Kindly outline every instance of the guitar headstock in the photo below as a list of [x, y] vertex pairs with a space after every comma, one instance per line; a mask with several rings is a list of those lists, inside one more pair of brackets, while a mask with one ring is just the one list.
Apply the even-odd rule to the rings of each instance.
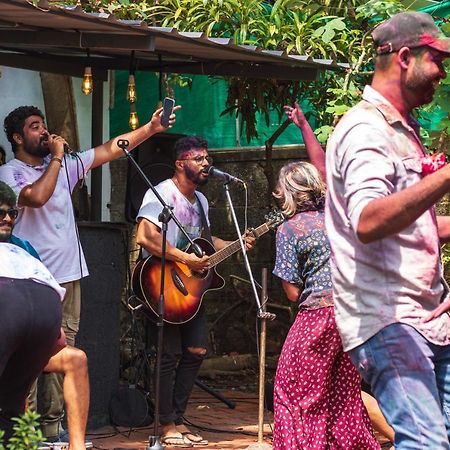
[[283, 214], [280, 210], [276, 209], [271, 211], [265, 216], [266, 221], [266, 225], [271, 229], [276, 229], [285, 219], [284, 215]]

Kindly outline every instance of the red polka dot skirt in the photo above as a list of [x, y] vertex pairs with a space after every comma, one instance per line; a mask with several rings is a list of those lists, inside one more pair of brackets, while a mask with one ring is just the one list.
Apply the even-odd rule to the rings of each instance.
[[274, 395], [274, 423], [273, 450], [362, 450], [381, 449], [373, 433], [371, 423], [361, 398], [360, 379], [348, 355], [343, 352], [341, 340], [336, 327], [333, 306], [314, 310], [300, 310], [288, 334], [279, 359], [275, 380]]

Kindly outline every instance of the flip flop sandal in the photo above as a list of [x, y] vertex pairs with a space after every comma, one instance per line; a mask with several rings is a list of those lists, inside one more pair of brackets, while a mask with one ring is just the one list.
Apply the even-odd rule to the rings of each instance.
[[176, 447], [187, 448], [193, 447], [193, 445], [189, 439], [182, 434], [180, 436], [174, 435], [166, 435], [161, 437], [161, 443], [166, 446], [172, 447]]
[[208, 445], [208, 440], [204, 439], [200, 434], [191, 432], [182, 432], [181, 434], [193, 444], [191, 445]]

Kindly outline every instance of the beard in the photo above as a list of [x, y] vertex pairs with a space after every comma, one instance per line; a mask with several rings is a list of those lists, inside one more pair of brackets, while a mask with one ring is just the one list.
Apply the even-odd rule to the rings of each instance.
[[12, 232], [12, 227], [9, 227], [0, 225], [0, 242], [9, 242]]
[[43, 158], [50, 154], [48, 147], [43, 145], [45, 138], [41, 138], [41, 139], [37, 145], [35, 143], [34, 145], [29, 142], [25, 137], [24, 140], [24, 148], [25, 152], [31, 155], [36, 156]]
[[420, 66], [416, 66], [413, 71], [409, 79], [406, 81], [405, 86], [409, 93], [414, 97], [415, 103], [414, 107], [416, 107], [430, 103], [433, 99], [435, 88], [436, 77], [434, 76], [432, 77], [423, 73], [420, 68]]
[[187, 178], [193, 183], [198, 186], [201, 186], [206, 184], [208, 180], [208, 178], [202, 176], [203, 170], [199, 171], [195, 171], [193, 170], [189, 167], [185, 167], [185, 173]]

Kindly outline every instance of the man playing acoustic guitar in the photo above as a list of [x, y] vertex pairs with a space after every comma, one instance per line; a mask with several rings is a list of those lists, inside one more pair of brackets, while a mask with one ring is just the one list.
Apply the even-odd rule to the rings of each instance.
[[[206, 320], [204, 306], [200, 305], [197, 313], [189, 321], [180, 324], [166, 323], [164, 330], [163, 348], [161, 358], [160, 389], [160, 406], [161, 442], [166, 445], [177, 446], [205, 445], [208, 443], [199, 434], [191, 432], [183, 423], [183, 417], [197, 374], [207, 350], [207, 339]], [[203, 138], [192, 136], [180, 138], [175, 144], [175, 172], [173, 177], [158, 184], [155, 188], [169, 205], [173, 206], [173, 212], [191, 239], [202, 237], [212, 243], [217, 251], [232, 243], [210, 235], [209, 228], [207, 197], [195, 189], [208, 181], [207, 169], [213, 161], [208, 155], [208, 144]], [[161, 224], [158, 219], [162, 206], [150, 189], [146, 194], [137, 217], [138, 222], [137, 243], [149, 254], [160, 257], [162, 246]], [[210, 267], [210, 257], [205, 254], [201, 257], [183, 251], [188, 245], [187, 239], [172, 220], [168, 222], [166, 260], [183, 264], [196, 273], [206, 273]], [[251, 249], [255, 243], [255, 237], [249, 235], [245, 237], [246, 249]]]

